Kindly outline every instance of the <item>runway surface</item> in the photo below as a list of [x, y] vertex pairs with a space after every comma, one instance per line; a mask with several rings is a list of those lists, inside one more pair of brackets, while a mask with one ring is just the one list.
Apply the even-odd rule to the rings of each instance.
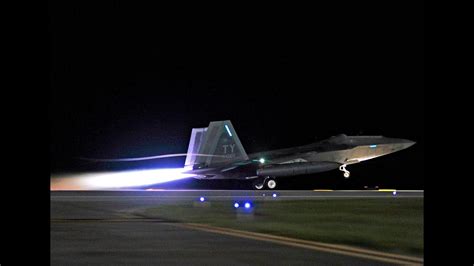
[[[285, 190], [277, 191], [265, 190], [261, 191], [255, 190], [147, 190], [126, 190], [118, 191], [114, 190], [104, 191], [51, 191], [51, 199], [56, 201], [75, 200], [85, 201], [98, 200], [130, 200], [130, 198], [152, 200], [155, 198], [161, 200], [187, 200], [198, 197], [205, 196], [211, 199], [216, 199], [249, 198], [262, 199], [268, 197], [272, 197], [275, 193], [279, 199], [284, 200], [328, 198], [368, 198], [403, 197], [423, 197], [423, 190], [395, 190], [391, 189], [371, 190], [337, 190], [337, 191], [321, 189], [322, 190]], [[396, 192], [394, 196], [392, 192]]]
[[310, 249], [219, 233], [187, 227], [180, 224], [158, 219], [147, 219], [132, 215], [134, 210], [171, 202], [195, 200], [202, 195], [209, 200], [224, 200], [244, 198], [250, 198], [266, 200], [278, 200], [348, 198], [409, 197], [423, 197], [423, 191], [397, 191], [395, 196], [392, 190], [374, 191], [255, 191], [229, 190], [201, 191], [193, 190], [172, 190], [168, 191], [51, 191], [51, 265], [101, 265], [105, 264], [124, 265], [242, 265], [256, 264], [263, 265], [388, 265], [386, 263], [365, 258]]

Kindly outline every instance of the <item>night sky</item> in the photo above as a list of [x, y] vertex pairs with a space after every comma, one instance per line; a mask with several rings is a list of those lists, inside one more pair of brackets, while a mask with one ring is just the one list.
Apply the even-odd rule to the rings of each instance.
[[[365, 185], [395, 188], [424, 189], [424, 113], [423, 6], [408, 2], [350, 4], [327, 7], [286, 7], [244, 8], [245, 13], [224, 8], [213, 15], [158, 6], [106, 1], [92, 4], [57, 1], [49, 4], [50, 60], [50, 127], [51, 172], [114, 170], [161, 167], [182, 167], [185, 157], [134, 163], [93, 163], [81, 161], [76, 157], [108, 158], [139, 157], [186, 152], [192, 127], [206, 127], [212, 120], [231, 120], [247, 153], [301, 145], [342, 133], [349, 135], [378, 135], [415, 140], [417, 144], [404, 151], [348, 167], [352, 177], [345, 181], [340, 171], [280, 179], [281, 188], [293, 189], [334, 188], [360, 188]], [[223, 183], [191, 180], [176, 183], [169, 186], [192, 188], [217, 187]]]

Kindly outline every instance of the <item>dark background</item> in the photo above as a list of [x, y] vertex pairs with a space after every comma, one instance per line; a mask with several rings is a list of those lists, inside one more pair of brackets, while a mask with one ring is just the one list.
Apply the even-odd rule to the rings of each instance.
[[[248, 153], [300, 145], [342, 133], [349, 135], [378, 135], [415, 140], [417, 144], [404, 151], [348, 167], [352, 177], [346, 181], [340, 171], [280, 179], [279, 188], [293, 189], [386, 187], [404, 189], [424, 189], [424, 112], [423, 3], [407, 2], [378, 3], [374, 2], [335, 4], [331, 6], [256, 6], [212, 7], [206, 12], [188, 7], [190, 11], [159, 5], [141, 5], [112, 1], [90, 4], [57, 1], [49, 3], [50, 71], [50, 159], [52, 173], [183, 166], [184, 158], [122, 163], [93, 163], [81, 161], [75, 157], [110, 158], [139, 157], [186, 152], [192, 127], [206, 127], [210, 121], [230, 119]], [[168, 187], [197, 188], [218, 188], [231, 186], [232, 182], [188, 180], [170, 183]]]

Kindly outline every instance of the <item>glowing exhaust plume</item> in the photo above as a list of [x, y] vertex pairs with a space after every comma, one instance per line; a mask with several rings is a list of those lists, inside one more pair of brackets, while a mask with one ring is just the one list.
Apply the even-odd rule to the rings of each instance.
[[158, 184], [183, 179], [191, 177], [195, 175], [183, 173], [186, 170], [182, 168], [176, 168], [174, 169], [164, 169], [142, 170], [115, 172], [97, 173], [75, 174], [58, 177], [52, 177], [51, 182], [51, 190], [89, 190], [112, 189], [128, 188], [144, 186]]
[[131, 161], [138, 161], [149, 160], [165, 158], [178, 157], [188, 156], [192, 155], [204, 157], [220, 157], [225, 158], [225, 156], [221, 155], [202, 154], [196, 153], [179, 153], [177, 154], [169, 154], [154, 156], [145, 157], [127, 158], [111, 158], [107, 159], [91, 158], [79, 157], [78, 159], [90, 161], [103, 162], [112, 162]]

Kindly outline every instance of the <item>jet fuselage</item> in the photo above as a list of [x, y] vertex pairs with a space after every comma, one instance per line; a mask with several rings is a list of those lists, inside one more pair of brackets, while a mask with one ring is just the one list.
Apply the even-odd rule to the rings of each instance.
[[354, 164], [402, 150], [412, 146], [415, 142], [406, 139], [390, 138], [379, 136], [347, 136], [342, 134], [325, 140], [301, 146], [249, 154], [247, 160], [230, 164], [215, 165], [209, 168], [200, 166], [195, 167], [192, 172], [199, 176], [196, 178], [211, 179], [252, 179], [267, 176], [277, 177], [278, 176], [286, 176], [315, 173], [332, 170], [338, 168], [346, 173], [348, 178], [348, 171], [344, 169], [346, 165]]

